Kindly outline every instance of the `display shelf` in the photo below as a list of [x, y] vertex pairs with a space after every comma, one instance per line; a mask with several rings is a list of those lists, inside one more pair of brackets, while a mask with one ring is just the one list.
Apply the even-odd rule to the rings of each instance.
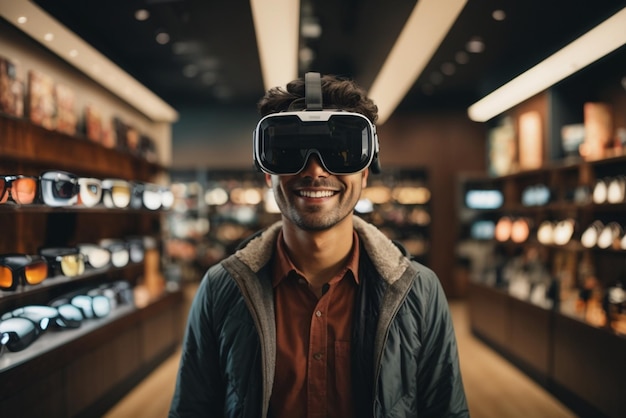
[[146, 160], [135, 155], [112, 148], [108, 148], [87, 139], [49, 130], [31, 123], [25, 119], [17, 119], [0, 113], [0, 162], [4, 166], [13, 166], [20, 171], [29, 170], [18, 174], [38, 174], [41, 170], [51, 168], [73, 172], [77, 174], [88, 173], [96, 177], [102, 177], [113, 176], [125, 179], [142, 180], [147, 181], [165, 170], [164, 166]]
[[[6, 352], [0, 359], [0, 416], [100, 416], [176, 348], [182, 338], [182, 294], [180, 290], [163, 293], [159, 244], [162, 237], [162, 219], [165, 211], [142, 209], [114, 209], [98, 205], [90, 208], [81, 206], [51, 207], [42, 204], [20, 205], [0, 203], [0, 229], [4, 232], [0, 244], [0, 253], [37, 254], [40, 248], [74, 246], [81, 243], [97, 243], [102, 239], [124, 239], [132, 237], [151, 237], [157, 241], [156, 248], [144, 248], [144, 261], [117, 268], [87, 269], [84, 274], [71, 278], [63, 276], [49, 277], [38, 285], [21, 287], [14, 291], [0, 291], [0, 314], [28, 305], [46, 305], [56, 298], [88, 288], [120, 280], [127, 282], [136, 294], [149, 295], [149, 301], [140, 307], [121, 306], [105, 318], [84, 321], [80, 328], [73, 330], [48, 330], [22, 352]], [[0, 115], [0, 174], [40, 175], [43, 170], [60, 170], [87, 177], [112, 178], [142, 182], [157, 182], [167, 176], [167, 168], [121, 149], [109, 148], [79, 136], [71, 136], [34, 125], [27, 120]]]
[[[119, 393], [119, 387], [126, 389], [148, 373], [158, 362], [174, 351], [181, 337], [182, 313], [180, 309], [183, 297], [182, 291], [166, 292], [142, 308], [124, 305], [114, 310], [105, 318], [86, 321], [76, 330], [48, 331], [22, 352], [5, 354], [0, 360], [0, 410], [3, 416], [50, 416], [94, 416], [103, 414], [123, 393]], [[42, 393], [36, 402], [32, 402], [32, 395]]]

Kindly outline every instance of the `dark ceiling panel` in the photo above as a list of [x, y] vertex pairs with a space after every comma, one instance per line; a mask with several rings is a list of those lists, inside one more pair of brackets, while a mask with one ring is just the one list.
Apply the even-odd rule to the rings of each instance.
[[[261, 97], [264, 91], [249, 0], [34, 0], [37, 4], [173, 106], [182, 107], [228, 103], [252, 105]], [[546, 57], [625, 6], [625, 0], [531, 0], [525, 1], [469, 0], [441, 46], [401, 104], [400, 109], [451, 107], [464, 108]], [[318, 40], [301, 39], [301, 45], [311, 47], [315, 58], [308, 68], [301, 68], [300, 73], [309, 70], [352, 77], [365, 87], [369, 88], [415, 5], [416, 0], [301, 0], [301, 4], [322, 26], [322, 35]], [[483, 54], [469, 54], [467, 64], [455, 64], [454, 74], [443, 75], [443, 63], [455, 63], [455, 55], [465, 50], [465, 44], [473, 37], [480, 37], [486, 45]], [[139, 7], [151, 11], [151, 18], [140, 23], [132, 15]], [[170, 42], [162, 46], [154, 41], [159, 30], [170, 34]], [[493, 20], [492, 11], [502, 9], [508, 17], [503, 21]], [[415, 51], [421, 47], [420, 40], [415, 39]]]

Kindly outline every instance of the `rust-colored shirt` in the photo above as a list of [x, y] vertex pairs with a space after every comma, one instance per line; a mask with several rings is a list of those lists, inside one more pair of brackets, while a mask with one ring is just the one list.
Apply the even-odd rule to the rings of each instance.
[[273, 282], [276, 311], [277, 352], [275, 377], [270, 406], [273, 418], [320, 418], [335, 417], [348, 418], [354, 415], [351, 379], [350, 349], [351, 343], [351, 328], [355, 295], [358, 283], [358, 270], [359, 250], [358, 235], [354, 233], [353, 246], [345, 267], [324, 286], [323, 294], [319, 299], [309, 287], [306, 280], [289, 259], [281, 232], [277, 244], [277, 249], [273, 269]]

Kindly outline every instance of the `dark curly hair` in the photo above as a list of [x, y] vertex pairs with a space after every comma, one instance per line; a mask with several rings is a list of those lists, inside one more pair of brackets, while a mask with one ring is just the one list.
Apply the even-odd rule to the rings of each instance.
[[[371, 99], [367, 97], [367, 92], [354, 81], [346, 78], [342, 78], [334, 75], [323, 75], [321, 79], [323, 108], [328, 109], [339, 109], [362, 114], [374, 124], [378, 118], [378, 108]], [[281, 87], [275, 87], [267, 91], [258, 104], [258, 109], [261, 116], [288, 110], [304, 110], [305, 82], [303, 78], [299, 78], [288, 83], [285, 89]]]

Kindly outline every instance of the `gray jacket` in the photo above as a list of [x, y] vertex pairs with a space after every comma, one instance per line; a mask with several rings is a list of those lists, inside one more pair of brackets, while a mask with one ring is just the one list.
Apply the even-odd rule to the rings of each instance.
[[[455, 337], [446, 299], [436, 274], [409, 258], [404, 250], [384, 236], [378, 229], [355, 216], [354, 225], [361, 242], [361, 259], [359, 263], [360, 286], [357, 292], [352, 339], [352, 369], [357, 417], [469, 417], [460, 371]], [[274, 379], [276, 346], [271, 261], [281, 223], [276, 223], [252, 239], [234, 254], [208, 270], [200, 285], [190, 310], [170, 417], [270, 417], [269, 404]]]

